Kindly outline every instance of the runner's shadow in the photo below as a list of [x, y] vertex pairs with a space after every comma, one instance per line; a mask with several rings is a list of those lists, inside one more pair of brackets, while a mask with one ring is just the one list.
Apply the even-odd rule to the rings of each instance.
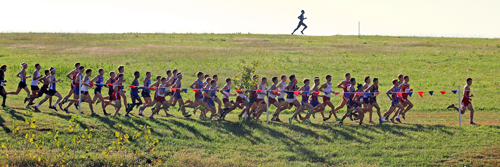
[[[53, 116], [60, 117], [58, 118], [64, 119], [68, 121], [70, 120], [72, 116], [70, 115], [64, 115], [57, 113], [44, 113], [42, 114], [47, 114]], [[78, 124], [80, 124], [78, 125], [84, 129], [88, 129], [88, 126], [80, 121], [77, 121]]]
[[171, 122], [175, 125], [181, 128], [185, 128], [186, 129], [190, 132], [192, 133], [197, 137], [201, 137], [203, 140], [211, 142], [213, 140], [211, 139], [207, 136], [203, 134], [194, 127], [190, 125], [188, 125], [176, 120], [168, 120]]
[[6, 122], [0, 115], [0, 126], [4, 129], [5, 133], [11, 133], [10, 127], [9, 129], [5, 123]]

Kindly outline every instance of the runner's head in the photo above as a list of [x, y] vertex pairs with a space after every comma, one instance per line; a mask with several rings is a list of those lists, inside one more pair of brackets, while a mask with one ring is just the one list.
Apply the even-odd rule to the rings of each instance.
[[231, 85], [231, 79], [230, 78], [226, 78], [226, 80], [225, 80], [228, 85]]
[[207, 77], [209, 78], [206, 78], [205, 82], [210, 83], [211, 83], [212, 79], [213, 78]]
[[364, 79], [365, 83], [370, 84], [370, 76], [365, 76]]
[[295, 83], [297, 83], [295, 75], [290, 75], [289, 78], [290, 82], [297, 84]]
[[351, 78], [351, 77], [350, 73], [345, 73], [345, 76], [346, 80], [350, 80]]
[[0, 68], [2, 70], [5, 72], [7, 68], [7, 65], [2, 65]]
[[139, 71], [135, 71], [134, 73], [134, 77], [137, 79], [140, 78], [140, 72]]
[[261, 82], [262, 84], [266, 84], [267, 82], [267, 78], [266, 77], [262, 77]]
[[404, 78], [405, 82], [409, 82], [409, 76], [404, 76]]
[[302, 80], [304, 81], [303, 82], [305, 86], [308, 86], [310, 82], [310, 79], [306, 78]]
[[216, 80], [213, 80], [213, 78], [210, 82], [211, 87], [215, 89], [216, 85]]
[[198, 78], [198, 80], [201, 80], [199, 81], [203, 80], [204, 76], [203, 72], [199, 71], [200, 72], [196, 72], [198, 73], [196, 74]]
[[403, 74], [399, 74], [398, 77], [399, 81], [402, 81], [404, 77], [404, 75]]
[[85, 70], [85, 72], [87, 76], [91, 76], [92, 72], [92, 69], [89, 68]]
[[257, 81], [259, 77], [257, 75], [253, 75], [252, 77], [254, 81]]
[[205, 80], [207, 78], [211, 76], [209, 74], [205, 74], [204, 77]]
[[41, 68], [40, 64], [38, 62], [36, 65], [35, 63], [35, 68], [38, 70], [42, 69]]
[[166, 73], [167, 76], [170, 77], [172, 76], [172, 74], [171, 70], [167, 70]]
[[166, 84], [167, 80], [165, 77], [161, 77], [161, 78], [160, 82], [161, 80], [161, 84]]
[[84, 66], [80, 66], [79, 69], [79, 73], [81, 74], [85, 71], [85, 67]]
[[111, 78], [115, 78], [116, 75], [114, 71], [110, 71], [109, 74]]
[[50, 74], [50, 70], [44, 70], [45, 75], [48, 76]]
[[356, 82], [355, 78], [350, 78], [351, 85], [355, 85], [356, 83]]
[[104, 70], [102, 68], [98, 70], [99, 74], [99, 75], [103, 76], [104, 74]]
[[125, 66], [122, 65], [118, 66], [118, 71], [119, 73], [123, 73], [124, 71], [124, 67]]
[[273, 77], [272, 80], [273, 83], [276, 84], [278, 83], [278, 78], [277, 77]]
[[162, 77], [163, 76], [158, 75], [156, 78], [157, 81], [160, 82]]
[[213, 77], [213, 81], [214, 79], [217, 83], [218, 79], [218, 76], [217, 75], [213, 75], [212, 79]]
[[55, 74], [56, 73], [56, 69], [54, 67], [50, 67], [50, 72], [51, 74]]
[[151, 78], [151, 72], [149, 71], [146, 72], [146, 77], [149, 78]]
[[176, 75], [178, 80], [181, 80], [182, 78], [182, 74], [181, 73], [177, 73], [177, 75]]
[[471, 78], [467, 78], [466, 82], [467, 80], [467, 85], [469, 85], [469, 87], [472, 83], [472, 79]]
[[178, 72], [178, 70], [177, 69], [173, 69], [172, 72], [174, 76], [177, 76]]
[[281, 78], [282, 82], [286, 82], [287, 78], [286, 75], [282, 75]]
[[397, 79], [393, 79], [392, 82], [394, 86], [399, 86], [399, 83]]
[[123, 75], [122, 73], [118, 75], [118, 79], [119, 81], [123, 81], [124, 79], [124, 73]]
[[304, 14], [306, 12], [303, 10], [301, 10], [301, 13]]
[[374, 78], [373, 80], [373, 84], [376, 85], [378, 85], [378, 78]]
[[75, 69], [79, 69], [79, 68], [81, 64], [78, 62], [76, 62], [75, 65]]
[[357, 89], [358, 93], [359, 91], [363, 91], [362, 90], [363, 85], [361, 84], [357, 84]]
[[20, 64], [23, 68], [23, 69], [27, 69], [28, 65], [26, 62], [24, 62]]
[[327, 82], [331, 82], [331, 75], [326, 75], [325, 80], [326, 78]]
[[319, 85], [320, 83], [320, 79], [319, 78], [315, 78], [314, 81], [315, 85]]

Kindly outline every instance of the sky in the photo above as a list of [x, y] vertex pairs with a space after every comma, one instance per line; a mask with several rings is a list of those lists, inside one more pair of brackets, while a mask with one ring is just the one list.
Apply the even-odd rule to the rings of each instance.
[[274, 34], [290, 34], [297, 25], [300, 11], [304, 10], [307, 18], [304, 22], [309, 27], [304, 31], [305, 35], [318, 35], [322, 36], [339, 35], [357, 35], [359, 22], [361, 35], [420, 36], [453, 37], [500, 38], [500, 19], [499, 0], [359, 0], [251, 0], [104, 0], [0, 0], [0, 32], [48, 32], [81, 33], [231, 33]]

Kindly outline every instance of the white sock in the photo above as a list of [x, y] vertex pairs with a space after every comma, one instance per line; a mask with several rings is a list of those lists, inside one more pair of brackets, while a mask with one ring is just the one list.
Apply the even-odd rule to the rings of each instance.
[[40, 104], [39, 104], [35, 107], [38, 108], [39, 108]]
[[398, 114], [397, 117], [399, 119], [401, 114]]
[[381, 116], [383, 117], [380, 119], [384, 120], [385, 118], [385, 116]]
[[57, 102], [52, 106], [55, 107], [57, 106]]

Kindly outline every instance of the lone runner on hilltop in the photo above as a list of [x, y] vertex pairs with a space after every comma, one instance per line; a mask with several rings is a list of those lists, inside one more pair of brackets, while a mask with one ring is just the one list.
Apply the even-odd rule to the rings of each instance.
[[304, 34], [303, 32], [307, 27], [307, 25], [302, 22], [306, 19], [308, 18], [306, 17], [304, 17], [305, 11], [303, 10], [301, 10], [301, 15], [297, 18], [300, 20], [298, 25], [296, 29], [291, 33], [293, 35], [297, 29], [298, 30], [303, 24], [304, 28], [301, 32], [303, 34]]

